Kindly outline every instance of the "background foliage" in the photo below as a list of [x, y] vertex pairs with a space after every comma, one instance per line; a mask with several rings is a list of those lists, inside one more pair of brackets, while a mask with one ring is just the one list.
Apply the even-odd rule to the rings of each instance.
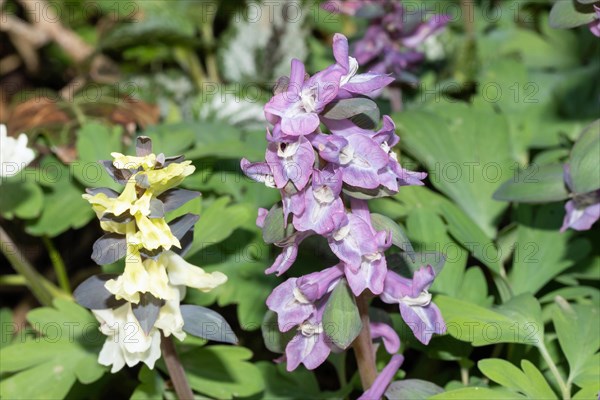
[[[22, 57], [16, 68], [2, 71], [2, 120], [13, 133], [27, 132], [38, 155], [35, 163], [1, 185], [0, 206], [1, 222], [39, 272], [51, 281], [57, 279], [52, 266], [64, 260], [72, 288], [97, 270], [90, 258], [91, 246], [100, 232], [89, 205], [80, 197], [85, 187], [114, 185], [95, 163], [115, 151], [132, 152], [132, 138], [139, 133], [152, 137], [154, 148], [166, 154], [185, 154], [198, 169], [183, 185], [204, 194], [169, 218], [188, 212], [201, 214], [188, 260], [210, 271], [220, 270], [230, 277], [228, 283], [208, 294], [190, 290], [186, 302], [220, 308], [240, 338], [240, 347], [209, 345], [198, 339], [187, 339], [179, 348], [192, 388], [203, 396], [269, 398], [353, 397], [360, 388], [354, 361], [335, 354], [318, 370], [289, 373], [270, 361], [278, 356], [269, 329], [260, 330], [266, 313], [265, 299], [280, 279], [263, 274], [278, 251], [263, 243], [261, 232], [255, 225], [256, 209], [276, 202], [276, 193], [245, 178], [239, 169], [239, 158], [261, 159], [264, 146], [263, 106], [277, 77], [287, 74], [291, 57], [305, 60], [312, 73], [331, 62], [330, 39], [334, 31], [358, 38], [365, 29], [358, 20], [326, 12], [315, 3], [279, 2], [272, 6], [251, 2], [179, 1], [112, 2], [80, 0], [54, 3], [63, 28], [80, 37], [94, 51], [85, 63], [77, 59], [53, 39], [27, 53], [13, 34], [2, 32], [1, 57]], [[567, 161], [580, 132], [596, 118], [600, 109], [600, 42], [585, 28], [560, 30], [549, 28], [550, 1], [476, 1], [470, 19], [456, 1], [410, 1], [411, 6], [452, 15], [451, 25], [439, 39], [445, 56], [416, 70], [421, 82], [404, 88], [404, 111], [392, 115], [401, 138], [401, 160], [405, 168], [428, 171], [427, 187], [403, 187], [396, 196], [371, 202], [372, 211], [390, 217], [403, 227], [422, 261], [445, 264], [431, 289], [448, 325], [448, 334], [433, 339], [429, 347], [419, 345], [392, 306], [389, 315], [401, 336], [405, 360], [399, 375], [406, 379], [388, 391], [389, 398], [595, 398], [600, 388], [599, 321], [600, 230], [559, 232], [564, 214], [564, 186], [547, 177], [563, 177], [555, 165]], [[1, 274], [0, 398], [100, 398], [110, 395], [144, 398], [175, 397], [162, 364], [155, 370], [136, 368], [113, 375], [95, 362], [102, 338], [91, 315], [65, 297], [42, 309], [28, 293], [22, 280], [3, 259]], [[301, 248], [296, 274], [311, 272], [331, 258], [324, 243], [308, 239]], [[22, 3], [7, 0], [3, 13], [28, 20]], [[93, 64], [101, 54], [108, 71]], [[386, 98], [380, 98], [381, 110], [390, 110]], [[118, 265], [105, 267], [106, 273], [120, 269]]]

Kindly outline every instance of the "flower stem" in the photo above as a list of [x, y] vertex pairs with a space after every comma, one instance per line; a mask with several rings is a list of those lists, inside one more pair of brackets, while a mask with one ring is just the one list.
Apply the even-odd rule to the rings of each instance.
[[190, 400], [194, 398], [194, 396], [186, 377], [185, 373], [178, 356], [171, 336], [166, 338], [161, 331], [161, 346], [163, 357], [176, 393], [179, 400]]
[[27, 285], [40, 303], [45, 306], [52, 306], [53, 292], [59, 292], [59, 289], [46, 280], [27, 260], [23, 254], [1, 226], [0, 229], [0, 250], [11, 264], [15, 270], [27, 280]]
[[549, 367], [551, 372], [555, 378], [560, 389], [562, 394], [562, 398], [565, 400], [570, 400], [571, 398], [570, 385], [567, 385], [564, 380], [560, 374], [556, 365], [552, 359], [544, 343], [542, 343], [538, 346], [538, 350]]
[[65, 265], [63, 259], [51, 240], [46, 236], [42, 236], [43, 242], [49, 254], [50, 259], [54, 269], [59, 285], [64, 292], [71, 293], [71, 289], [69, 280]]
[[369, 389], [377, 376], [377, 372], [375, 360], [375, 355], [370, 332], [370, 321], [368, 311], [368, 299], [364, 293], [356, 298], [357, 305], [360, 315], [362, 324], [362, 328], [358, 336], [353, 343], [354, 352], [357, 362], [363, 390]]
[[400, 112], [403, 110], [402, 91], [399, 87], [396, 87], [392, 86], [388, 88], [392, 112]]

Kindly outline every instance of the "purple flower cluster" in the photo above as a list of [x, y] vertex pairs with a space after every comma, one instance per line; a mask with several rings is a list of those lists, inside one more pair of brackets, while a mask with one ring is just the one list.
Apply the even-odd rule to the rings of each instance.
[[[340, 260], [335, 266], [297, 278], [290, 278], [273, 290], [267, 301], [268, 308], [277, 313], [279, 331], [287, 332], [295, 328], [296, 334], [284, 350], [288, 370], [294, 370], [300, 363], [313, 370], [326, 360], [331, 351], [339, 350], [326, 335], [322, 319], [326, 303], [333, 289], [345, 279], [355, 297], [366, 291], [379, 296], [384, 302], [398, 304], [403, 318], [421, 342], [428, 343], [433, 333], [442, 333], [446, 329], [443, 320], [428, 291], [435, 276], [430, 265], [417, 271], [410, 280], [388, 269], [384, 252], [391, 246], [391, 233], [374, 229], [367, 203], [358, 193], [396, 193], [403, 185], [421, 185], [426, 174], [402, 169], [393, 148], [399, 141], [392, 118], [384, 116], [380, 130], [368, 130], [353, 117], [363, 109], [353, 109], [352, 105], [388, 85], [393, 79], [387, 75], [375, 73], [356, 74], [358, 67], [349, 56], [347, 38], [337, 33], [332, 44], [336, 63], [311, 77], [306, 74], [304, 65], [298, 60], [292, 61], [290, 78], [281, 78], [276, 86], [274, 96], [265, 107], [266, 117], [274, 128], [267, 130], [266, 162], [252, 163], [244, 158], [241, 162], [242, 171], [249, 177], [279, 190], [282, 198], [282, 206], [259, 210], [257, 225], [266, 230], [271, 228], [274, 212], [283, 217], [283, 237], [274, 243], [284, 249], [267, 272], [281, 275], [289, 269], [295, 261], [300, 243], [313, 234], [326, 238], [332, 251]], [[399, 351], [400, 341], [392, 327], [381, 323], [371, 323], [372, 339], [381, 339], [387, 351], [393, 354]]]
[[425, 42], [442, 31], [451, 19], [446, 15], [433, 15], [424, 22], [420, 13], [408, 13], [401, 1], [393, 0], [330, 0], [324, 4], [324, 8], [330, 11], [366, 18], [370, 21], [365, 35], [354, 44], [353, 55], [359, 64], [369, 66], [375, 73], [391, 73], [400, 80], [407, 80], [407, 71], [420, 64], [426, 58], [422, 48]]

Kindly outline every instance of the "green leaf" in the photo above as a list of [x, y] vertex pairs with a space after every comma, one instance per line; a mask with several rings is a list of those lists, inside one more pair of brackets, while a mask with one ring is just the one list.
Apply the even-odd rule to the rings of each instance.
[[140, 382], [131, 396], [129, 400], [150, 400], [159, 398], [163, 398], [163, 394], [165, 390], [165, 384], [157, 370], [151, 370], [145, 365], [143, 365], [138, 375]]
[[526, 397], [510, 391], [499, 389], [491, 389], [483, 387], [468, 387], [454, 390], [442, 393], [428, 398], [431, 400], [483, 400], [481, 399], [490, 400], [515, 400], [526, 399]]
[[259, 369], [249, 361], [252, 356], [252, 352], [246, 348], [240, 347], [216, 345], [199, 348], [182, 354], [180, 358], [192, 389], [208, 396], [221, 399], [230, 399], [255, 395], [264, 389], [263, 379]]
[[194, 238], [192, 247], [189, 253], [190, 256], [203, 248], [213, 245], [225, 239], [232, 234], [234, 230], [239, 228], [245, 224], [250, 219], [253, 212], [248, 204], [239, 204], [228, 206], [231, 200], [227, 197], [221, 197], [213, 202], [210, 206], [204, 209], [201, 214], [197, 225], [203, 228], [194, 232]]
[[440, 207], [441, 215], [447, 222], [448, 232], [463, 246], [473, 254], [473, 256], [479, 260], [491, 270], [496, 273], [500, 273], [500, 253], [493, 242], [487, 237], [482, 229], [476, 224], [459, 208], [449, 202], [443, 202]]
[[111, 152], [122, 152], [122, 146], [121, 142], [122, 128], [119, 126], [110, 127], [95, 122], [91, 122], [83, 125], [77, 132], [77, 138], [76, 147], [78, 155], [78, 160], [71, 164], [72, 171], [77, 180], [82, 183], [85, 187], [108, 187], [119, 191], [121, 186], [116, 183], [98, 161], [112, 159]]
[[600, 120], [598, 120], [585, 129], [573, 147], [569, 162], [571, 178], [574, 192], [582, 194], [594, 191], [600, 188]]
[[582, 238], [570, 239], [574, 236], [572, 232], [559, 232], [564, 214], [564, 210], [562, 204], [548, 204], [536, 208], [535, 216], [531, 215], [531, 206], [519, 205], [519, 209], [522, 214], [519, 218], [519, 225], [517, 229], [517, 238], [513, 258], [513, 267], [509, 274], [509, 281], [514, 294], [519, 294], [527, 292], [535, 293], [555, 277], [578, 261], [584, 259], [591, 249], [588, 241]]
[[492, 309], [488, 309], [469, 302], [441, 295], [436, 297], [435, 301], [442, 313], [446, 322], [448, 334], [460, 340], [470, 342], [474, 346], [481, 346], [498, 343], [520, 343], [537, 346], [543, 343], [544, 328], [541, 316], [541, 307], [535, 298], [528, 294], [524, 294], [513, 298], [501, 306]]
[[194, 146], [192, 149], [186, 152], [186, 157], [190, 159], [195, 159], [207, 157], [226, 158], [232, 158], [239, 159], [243, 157], [250, 159], [259, 159], [264, 157], [264, 145], [260, 148], [255, 144], [259, 141], [264, 144], [264, 131], [260, 132], [251, 132], [247, 135], [243, 135], [241, 131], [230, 125], [224, 123], [203, 121], [203, 122], [182, 124], [182, 128], [195, 133]]
[[310, 399], [319, 398], [323, 394], [313, 372], [300, 368], [290, 372], [286, 371], [283, 364], [275, 364], [270, 361], [260, 361], [255, 364], [261, 372], [265, 383], [265, 390], [262, 398], [272, 400], [279, 399], [283, 400], [296, 399]]
[[143, 135], [152, 138], [153, 150], [156, 154], [162, 153], [168, 156], [173, 156], [183, 154], [191, 147], [201, 126], [200, 124], [183, 122], [181, 123], [163, 124], [150, 127], [143, 132]]
[[360, 332], [362, 328], [362, 324], [359, 312], [354, 296], [351, 292], [345, 280], [341, 280], [336, 286], [326, 304], [322, 321], [325, 332], [332, 342], [344, 350], [349, 347]]
[[[40, 171], [35, 171], [30, 168], [26, 168], [15, 176], [0, 182], [0, 212], [3, 217], [9, 219], [16, 217], [23, 219], [31, 219], [37, 217], [40, 213], [43, 207], [44, 201], [44, 195], [42, 189], [33, 181]], [[27, 177], [33, 175], [30, 179]]]
[[538, 203], [558, 201], [569, 198], [569, 194], [565, 186], [563, 174], [563, 166], [560, 164], [543, 165], [533, 164], [528, 168], [519, 172], [514, 178], [504, 182], [497, 191], [492, 195], [495, 200], [529, 203]]
[[569, 0], [565, 1], [559, 1], [555, 3], [551, 10], [549, 18], [550, 24], [551, 27], [557, 29], [568, 29], [587, 24], [595, 19], [595, 14], [593, 8], [589, 7], [583, 7], [574, 0]]
[[442, 388], [431, 382], [418, 379], [407, 379], [391, 383], [385, 393], [385, 397], [389, 400], [399, 400], [403, 399], [420, 400], [426, 400], [435, 395], [444, 392]]
[[434, 186], [445, 194], [476, 223], [489, 239], [494, 238], [496, 233], [495, 221], [508, 205], [493, 200], [492, 195], [502, 181], [511, 176], [510, 169], [514, 163], [511, 152], [507, 118], [493, 111], [490, 105], [477, 107], [457, 102], [453, 104], [436, 104], [426, 111], [411, 111], [395, 114], [394, 118], [406, 149], [427, 167], [430, 179]]
[[[462, 279], [466, 265], [468, 253], [447, 234], [447, 228], [443, 221], [431, 208], [416, 207], [411, 210], [406, 221], [407, 233], [416, 251], [420, 253], [430, 253], [434, 255], [434, 261], [438, 254], [443, 254], [445, 261], [444, 268], [439, 272], [432, 286], [432, 291], [446, 294], [460, 298], [461, 293]], [[441, 258], [437, 259], [441, 262]]]
[[292, 224], [290, 223], [285, 227], [285, 225], [283, 209], [280, 203], [276, 203], [269, 211], [265, 218], [262, 233], [263, 239], [267, 244], [277, 243], [282, 241], [293, 234], [294, 229]]
[[560, 345], [567, 359], [569, 366], [569, 380], [572, 381], [577, 379], [585, 369], [586, 364], [594, 355], [600, 347], [600, 318], [598, 304], [590, 305], [568, 304], [561, 296], [555, 299], [557, 306], [552, 314], [552, 318], [556, 331]]
[[42, 398], [64, 398], [77, 379], [84, 384], [89, 384], [99, 379], [106, 371], [105, 367], [98, 364], [97, 359], [104, 337], [99, 334], [95, 335], [89, 334], [97, 329], [98, 323], [87, 310], [67, 300], [55, 299], [53, 308], [39, 308], [30, 312], [27, 318], [32, 327], [43, 335], [41, 338], [7, 346], [0, 350], [0, 372], [17, 372], [13, 375], [3, 379], [0, 388], [1, 398], [21, 399]]
[[13, 337], [17, 330], [16, 324], [14, 323], [11, 310], [7, 308], [2, 308], [0, 311], [0, 350], [12, 342]]
[[44, 203], [45, 205], [40, 216], [36, 219], [29, 222], [26, 228], [27, 233], [37, 236], [45, 235], [53, 237], [71, 228], [80, 228], [89, 222], [94, 215], [91, 207], [88, 202], [82, 198], [83, 190], [70, 179], [69, 169], [53, 157], [48, 156], [42, 160], [40, 167], [42, 183], [49, 187], [49, 192], [45, 197]]
[[522, 360], [522, 364], [527, 373], [521, 370], [508, 361], [500, 359], [485, 359], [478, 362], [478, 367], [483, 374], [493, 381], [505, 387], [519, 392], [533, 399], [556, 399], [556, 396], [543, 376], [540, 371], [527, 360]]
[[400, 226], [395, 222], [391, 219], [383, 215], [375, 213], [371, 213], [371, 221], [376, 231], [385, 231], [391, 233], [392, 239], [392, 243], [399, 248], [406, 252], [410, 255], [414, 255], [414, 251], [408, 237], [401, 226]]

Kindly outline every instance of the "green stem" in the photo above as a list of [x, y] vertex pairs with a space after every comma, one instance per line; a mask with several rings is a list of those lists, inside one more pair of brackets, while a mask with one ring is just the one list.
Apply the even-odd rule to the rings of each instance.
[[360, 315], [362, 324], [362, 328], [358, 336], [353, 343], [354, 352], [357, 362], [362, 385], [365, 391], [371, 387], [377, 375], [377, 371], [375, 359], [375, 355], [370, 332], [370, 321], [368, 311], [368, 300], [364, 293], [356, 298], [357, 305]]
[[47, 236], [43, 236], [42, 239], [45, 246], [49, 254], [50, 259], [54, 269], [58, 283], [62, 290], [68, 293], [71, 293], [71, 289], [69, 280], [65, 265], [63, 259], [51, 240]]
[[214, 50], [214, 43], [213, 20], [208, 21], [202, 25], [202, 31], [204, 38], [207, 50], [206, 61], [206, 67], [209, 79], [214, 83], [219, 83], [220, 79], [218, 71], [218, 67], [216, 57]]
[[27, 285], [27, 281], [22, 275], [16, 274], [13, 274], [9, 275], [4, 275], [0, 276], [0, 285], [9, 286], [25, 286]]
[[560, 389], [564, 400], [571, 400], [571, 395], [569, 385], [566, 384], [564, 380], [560, 374], [556, 365], [552, 359], [544, 343], [542, 343], [538, 348], [543, 358], [548, 365], [552, 374], [555, 378]]
[[0, 229], [0, 250], [18, 273], [22, 275], [27, 280], [27, 285], [40, 303], [45, 306], [52, 306], [53, 292], [59, 292], [59, 289], [46, 280], [27, 260], [23, 254], [1, 226]]

